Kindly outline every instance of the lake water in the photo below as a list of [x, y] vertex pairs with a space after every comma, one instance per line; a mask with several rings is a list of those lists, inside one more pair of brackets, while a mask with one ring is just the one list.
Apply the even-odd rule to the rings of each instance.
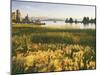
[[46, 23], [46, 25], [41, 25], [42, 27], [51, 28], [55, 28], [68, 29], [95, 29], [96, 27], [96, 25], [94, 24], [89, 23], [91, 24], [85, 24], [85, 25], [82, 23], [75, 23], [77, 24], [73, 23], [72, 24], [70, 23], [66, 23], [63, 21], [55, 21], [57, 22], [51, 21], [42, 21], [42, 23]]

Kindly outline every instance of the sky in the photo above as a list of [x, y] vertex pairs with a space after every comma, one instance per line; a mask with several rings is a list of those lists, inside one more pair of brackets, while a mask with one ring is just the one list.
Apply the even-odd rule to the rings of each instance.
[[67, 16], [68, 18], [71, 17], [76, 19], [80, 18], [84, 18], [82, 17], [87, 16], [91, 18], [95, 18], [95, 6], [91, 6], [77, 5], [63, 4], [52, 3], [34, 2], [20, 1], [12, 1], [12, 11], [16, 11], [18, 8], [20, 10], [22, 18], [23, 16], [24, 18], [27, 14], [31, 17], [43, 17], [56, 18], [60, 18], [65, 19]]

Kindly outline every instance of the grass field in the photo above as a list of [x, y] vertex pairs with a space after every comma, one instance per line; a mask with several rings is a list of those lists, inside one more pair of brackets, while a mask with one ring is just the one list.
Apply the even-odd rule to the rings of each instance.
[[94, 29], [55, 29], [36, 27], [27, 27], [27, 25], [24, 27], [18, 27], [14, 26], [12, 29], [12, 70], [13, 74], [26, 73], [46, 72], [63, 71], [81, 70], [90, 69], [95, 69], [96, 67], [96, 30]]

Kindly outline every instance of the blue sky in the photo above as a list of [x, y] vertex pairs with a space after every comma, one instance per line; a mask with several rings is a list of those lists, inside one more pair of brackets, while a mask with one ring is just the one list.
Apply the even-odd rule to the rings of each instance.
[[87, 16], [91, 18], [95, 18], [95, 6], [85, 6], [75, 5], [61, 4], [47, 3], [32, 2], [29, 2], [25, 1], [27, 2], [17, 1], [12, 1], [12, 11], [16, 11], [14, 10], [19, 9], [21, 12], [21, 16], [23, 17], [28, 13], [30, 17], [44, 17], [59, 18], [63, 18], [70, 17], [77, 18], [81, 18], [85, 16]]

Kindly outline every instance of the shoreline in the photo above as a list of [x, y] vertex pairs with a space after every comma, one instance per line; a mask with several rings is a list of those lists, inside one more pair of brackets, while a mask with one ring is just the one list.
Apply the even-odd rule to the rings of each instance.
[[66, 25], [67, 26], [61, 25], [57, 25], [59, 26], [53, 25], [41, 25], [29, 24], [12, 24], [12, 27], [15, 28], [40, 28], [53, 29], [77, 29], [75, 30], [80, 29], [82, 30], [87, 29], [91, 29], [95, 30], [96, 28], [97, 27], [93, 28], [83, 28], [79, 26], [74, 26], [70, 25], [72, 26]]

